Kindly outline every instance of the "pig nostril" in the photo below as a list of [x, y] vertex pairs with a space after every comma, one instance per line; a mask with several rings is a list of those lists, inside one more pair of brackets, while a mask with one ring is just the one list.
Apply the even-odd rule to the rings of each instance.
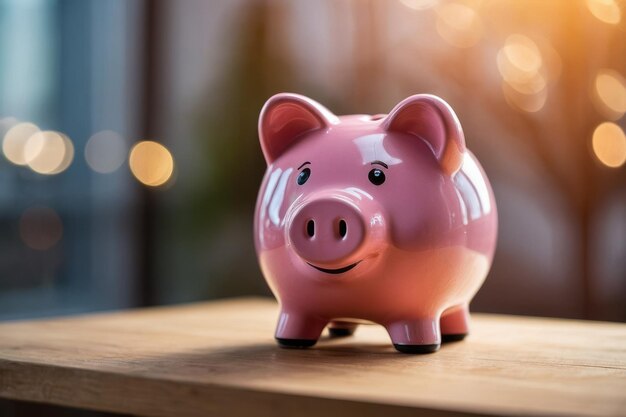
[[345, 237], [347, 233], [347, 225], [345, 221], [346, 220], [341, 219], [339, 222], [339, 233], [341, 237], [341, 238], [345, 238]]
[[315, 224], [313, 220], [309, 220], [307, 223], [306, 228], [307, 235], [312, 238], [314, 236], [315, 232]]

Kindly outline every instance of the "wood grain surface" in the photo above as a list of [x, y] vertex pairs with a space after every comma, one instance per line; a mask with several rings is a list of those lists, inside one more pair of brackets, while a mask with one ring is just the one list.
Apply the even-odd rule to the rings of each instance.
[[471, 415], [626, 416], [626, 324], [474, 314], [472, 333], [465, 341], [446, 344], [436, 354], [412, 356], [395, 352], [382, 326], [360, 326], [354, 337], [331, 340], [326, 336], [310, 350], [283, 350], [274, 345], [273, 332], [278, 309], [275, 302], [264, 299], [238, 299], [225, 301], [45, 320], [0, 323], [0, 397], [106, 411], [149, 416], [377, 416], [382, 415], [467, 416]]

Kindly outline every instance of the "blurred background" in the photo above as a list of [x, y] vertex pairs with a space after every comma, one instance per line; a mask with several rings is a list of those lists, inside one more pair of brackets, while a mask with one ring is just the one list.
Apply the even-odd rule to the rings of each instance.
[[468, 146], [478, 156], [493, 184], [500, 216], [499, 242], [492, 271], [471, 307], [475, 311], [626, 321], [626, 37], [626, 5], [620, 0], [380, 0], [286, 1], [0, 0], [0, 320], [187, 302], [250, 294], [271, 295], [257, 266], [252, 237], [253, 208], [265, 167], [256, 132], [258, 114], [266, 98], [283, 90], [311, 96], [337, 114], [388, 112], [399, 100], [418, 92], [442, 96], [456, 111], [464, 127]]

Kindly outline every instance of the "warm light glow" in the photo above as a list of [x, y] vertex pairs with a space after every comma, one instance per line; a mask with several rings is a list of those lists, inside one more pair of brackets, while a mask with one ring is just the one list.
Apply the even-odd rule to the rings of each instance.
[[537, 112], [543, 108], [547, 99], [547, 89], [544, 89], [536, 93], [527, 94], [518, 90], [507, 83], [503, 81], [502, 86], [503, 92], [505, 99], [510, 106], [520, 111], [531, 113]]
[[622, 166], [626, 160], [626, 136], [621, 128], [613, 122], [604, 122], [595, 129], [592, 139], [592, 146], [594, 153], [600, 162], [609, 167], [616, 168]]
[[502, 51], [510, 63], [519, 70], [525, 73], [530, 73], [537, 72], [542, 64], [542, 58], [539, 49], [534, 41], [524, 35], [516, 34], [512, 34], [506, 40]]
[[476, 11], [467, 5], [456, 3], [448, 3], [437, 9], [438, 17], [436, 26], [439, 34], [442, 38], [452, 45], [461, 48], [465, 48], [473, 46], [481, 39], [483, 33], [483, 29], [480, 17]]
[[23, 212], [20, 218], [19, 225], [20, 236], [23, 242], [29, 247], [36, 250], [48, 250], [58, 243], [62, 236], [63, 232], [63, 225], [61, 220], [57, 213], [52, 209], [47, 207], [32, 207]]
[[502, 86], [505, 99], [510, 106], [518, 110], [531, 113], [539, 111], [544, 107], [547, 97], [548, 74], [551, 73], [558, 77], [559, 67], [559, 55], [549, 55], [552, 70], [548, 69], [537, 43], [528, 37], [520, 34], [514, 34], [507, 37], [504, 45], [497, 54], [497, 67], [504, 81]]
[[74, 147], [72, 142], [70, 138], [66, 135], [62, 133], [58, 133], [62, 136], [65, 144], [65, 155], [63, 160], [59, 166], [50, 174], [56, 174], [65, 171], [70, 165], [73, 160], [75, 151], [74, 152]]
[[509, 85], [522, 94], [535, 94], [540, 92], [546, 87], [547, 83], [546, 78], [542, 72], [542, 56], [535, 42], [523, 35], [516, 34], [508, 37], [502, 49], [498, 52], [497, 59], [498, 69], [503, 78]]
[[591, 13], [598, 19], [606, 23], [613, 24], [618, 24], [621, 20], [621, 11], [619, 6], [615, 0], [587, 0], [587, 6]]
[[518, 80], [514, 81], [510, 79], [508, 80], [505, 79], [510, 86], [517, 91], [523, 94], [536, 94], [540, 93], [546, 89], [547, 85], [547, 81], [542, 73], [537, 72], [533, 74], [523, 81]]
[[612, 120], [618, 119], [626, 113], [626, 82], [622, 76], [615, 71], [609, 70], [600, 71], [595, 80], [595, 92], [600, 105], [599, 110]]
[[26, 161], [24, 155], [24, 148], [29, 138], [40, 131], [38, 127], [31, 123], [18, 123], [7, 131], [3, 138], [2, 149], [5, 156], [9, 161], [17, 165], [26, 165]]
[[49, 131], [43, 131], [31, 135], [25, 144], [23, 153], [25, 161], [32, 170], [38, 173], [48, 175], [56, 174], [65, 170], [70, 164], [73, 158], [74, 150], [72, 143], [67, 137], [57, 132]]
[[408, 7], [414, 10], [424, 10], [432, 7], [438, 4], [440, 0], [400, 0], [401, 3], [407, 7]]
[[172, 175], [174, 167], [174, 162], [171, 153], [162, 145], [158, 143], [150, 141], [143, 141], [135, 145], [130, 152], [129, 163], [132, 172], [137, 179], [142, 183], [149, 186], [158, 186], [167, 182]]
[[105, 130], [96, 133], [90, 137], [86, 145], [85, 152], [85, 158], [88, 165], [95, 171], [101, 173], [111, 173], [119, 169], [125, 160], [127, 151], [127, 146], [124, 140], [118, 133], [109, 130]]

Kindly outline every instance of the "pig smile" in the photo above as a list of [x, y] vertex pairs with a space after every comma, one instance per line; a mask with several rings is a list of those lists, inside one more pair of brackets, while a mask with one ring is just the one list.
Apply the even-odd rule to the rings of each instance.
[[336, 269], [328, 269], [319, 267], [314, 265], [307, 262], [308, 265], [322, 272], [330, 274], [340, 274], [349, 271], [359, 264], [362, 261], [358, 261], [354, 263], [344, 267]]

